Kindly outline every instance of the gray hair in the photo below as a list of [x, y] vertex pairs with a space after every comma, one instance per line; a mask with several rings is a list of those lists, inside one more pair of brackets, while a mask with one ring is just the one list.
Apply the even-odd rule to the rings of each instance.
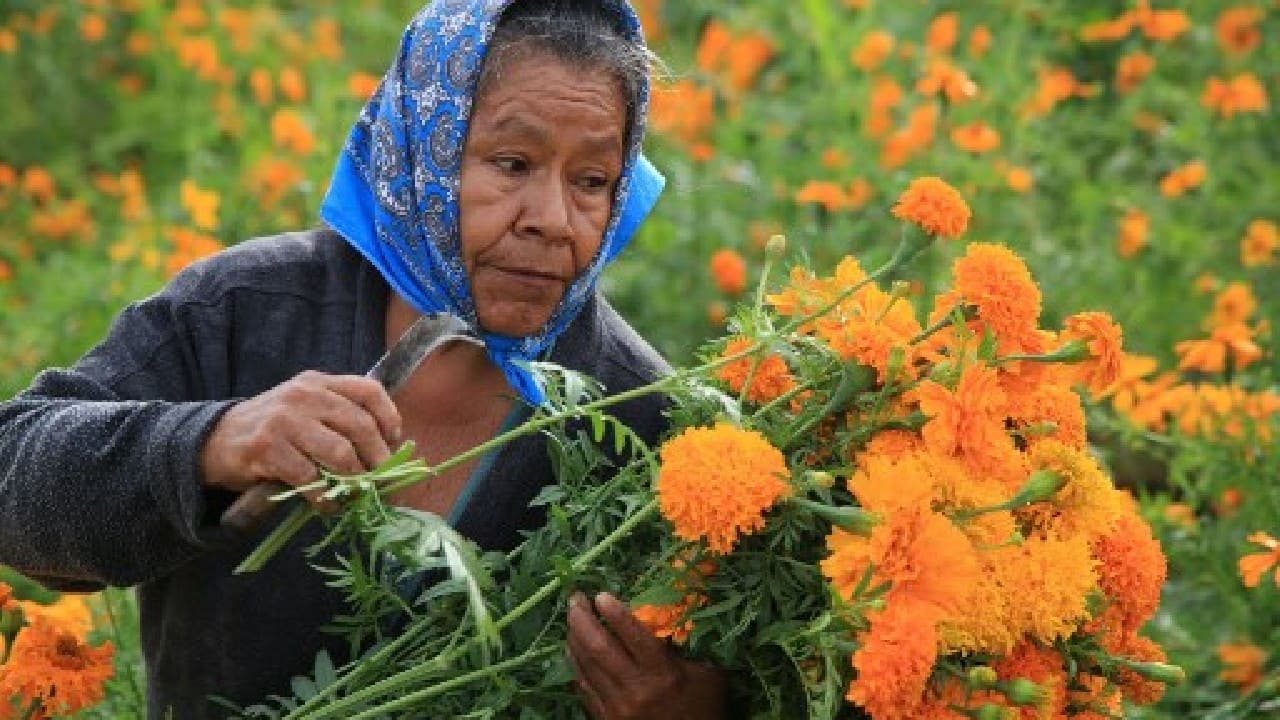
[[618, 14], [599, 0], [516, 0], [501, 14], [484, 59], [475, 95], [478, 99], [500, 79], [504, 65], [534, 55], [545, 54], [578, 70], [608, 72], [617, 81], [626, 103], [628, 136], [633, 125], [643, 89], [647, 83], [650, 71], [663, 65], [641, 39], [630, 38]]

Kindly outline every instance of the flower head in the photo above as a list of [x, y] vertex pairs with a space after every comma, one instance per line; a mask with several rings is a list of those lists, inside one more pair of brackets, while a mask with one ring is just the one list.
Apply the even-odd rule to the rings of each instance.
[[1218, 676], [1224, 681], [1238, 686], [1242, 694], [1250, 692], [1263, 678], [1263, 669], [1268, 654], [1261, 648], [1249, 642], [1219, 644], [1217, 651], [1218, 656], [1224, 667]]
[[[1241, 578], [1246, 587], [1254, 588], [1258, 586], [1263, 574], [1280, 563], [1280, 541], [1263, 532], [1255, 532], [1248, 537], [1248, 541], [1264, 548], [1263, 552], [1248, 554], [1241, 557], [1238, 564]], [[1274, 577], [1277, 587], [1280, 587], [1280, 573], [1275, 573]]]
[[709, 262], [709, 268], [717, 286], [722, 292], [732, 295], [740, 294], [745, 290], [747, 283], [747, 265], [745, 259], [736, 251], [723, 247], [712, 255]]
[[1134, 632], [1155, 613], [1160, 597], [1160, 592], [1167, 573], [1166, 559], [1158, 542], [1145, 522], [1135, 514], [1125, 513], [1116, 520], [1114, 528], [1106, 534], [1093, 540], [1092, 544], [1094, 556], [1101, 561], [1098, 567], [1099, 587], [1112, 602], [1124, 632]]
[[957, 238], [965, 232], [972, 213], [961, 195], [955, 189], [939, 178], [928, 176], [913, 180], [891, 211], [895, 217], [914, 223], [932, 235], [951, 238]]
[[[793, 389], [796, 385], [795, 380], [783, 358], [775, 354], [768, 354], [758, 359], [748, 356], [729, 363], [716, 370], [716, 376], [727, 384], [730, 390], [735, 393], [741, 393], [750, 376], [750, 386], [746, 393], [746, 398], [752, 402], [762, 404], [777, 398]], [[754, 343], [748, 338], [738, 337], [730, 340], [724, 349], [723, 356], [728, 357], [744, 351]]]
[[1122, 344], [1122, 330], [1106, 312], [1085, 312], [1067, 317], [1060, 338], [1065, 341], [1078, 340], [1086, 344], [1090, 358], [1077, 366], [1077, 377], [1081, 384], [1097, 393], [1111, 385], [1119, 376], [1123, 357]]
[[20, 697], [27, 703], [39, 701], [45, 709], [60, 715], [75, 713], [102, 700], [105, 682], [113, 672], [112, 657], [115, 651], [110, 643], [95, 647], [84, 644], [76, 636], [42, 619], [37, 619], [17, 636], [11, 651], [9, 662], [0, 667], [0, 698]]
[[660, 511], [673, 525], [676, 536], [689, 541], [705, 540], [712, 551], [721, 554], [731, 552], [740, 535], [754, 532], [764, 526], [763, 514], [790, 491], [787, 466], [781, 453], [757, 432], [723, 424], [713, 427], [689, 428], [663, 445], [660, 451], [661, 465], [656, 482]]

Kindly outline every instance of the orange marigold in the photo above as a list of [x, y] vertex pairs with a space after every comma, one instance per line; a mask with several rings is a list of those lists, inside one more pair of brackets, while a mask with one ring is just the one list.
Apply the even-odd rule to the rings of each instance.
[[999, 557], [992, 563], [1005, 593], [1016, 600], [1009, 602], [1009, 623], [1015, 635], [1026, 634], [1045, 644], [1071, 636], [1089, 616], [1089, 598], [1098, 586], [1098, 569], [1087, 540], [1079, 535], [1065, 538], [1029, 537], [1022, 544], [991, 550]]
[[1280, 234], [1275, 223], [1268, 220], [1256, 219], [1250, 223], [1241, 242], [1241, 263], [1246, 267], [1255, 267], [1273, 264], [1275, 251], [1280, 245]]
[[1042, 301], [1041, 293], [1023, 260], [1007, 247], [986, 243], [971, 243], [963, 256], [957, 259], [953, 266], [954, 285], [952, 289], [937, 296], [930, 324], [937, 322], [958, 305], [973, 305], [977, 310], [976, 330], [988, 329], [994, 334], [1000, 354], [1013, 354], [1022, 352], [1038, 341], [1037, 333]]
[[1152, 56], [1144, 52], [1137, 51], [1119, 58], [1115, 74], [1115, 87], [1119, 93], [1127, 93], [1133, 90], [1154, 70], [1156, 62]]
[[656, 638], [669, 639], [678, 644], [684, 644], [695, 625], [688, 615], [691, 611], [706, 603], [706, 597], [692, 592], [679, 602], [666, 605], [640, 605], [632, 610], [633, 616], [653, 633]]
[[[1264, 548], [1263, 552], [1247, 554], [1240, 558], [1238, 564], [1240, 576], [1246, 587], [1253, 588], [1259, 586], [1263, 574], [1280, 563], [1280, 541], [1264, 532], [1256, 532], [1247, 537], [1248, 541]], [[1273, 579], [1280, 588], [1280, 573], [1273, 573]]]
[[926, 684], [937, 658], [937, 640], [936, 621], [928, 614], [891, 606], [887, 610], [872, 617], [870, 630], [861, 637], [860, 648], [853, 654], [852, 663], [856, 673], [845, 698], [862, 707], [876, 720], [907, 720], [918, 716], [916, 712], [923, 703]]
[[1217, 77], [1210, 77], [1201, 96], [1201, 104], [1208, 109], [1215, 110], [1222, 118], [1229, 118], [1238, 113], [1247, 112], [1261, 113], [1266, 111], [1268, 104], [1268, 98], [1265, 87], [1253, 73], [1243, 72], [1225, 81]]
[[1265, 14], [1260, 8], [1244, 6], [1227, 8], [1219, 16], [1215, 23], [1215, 36], [1225, 52], [1232, 55], [1240, 55], [1252, 51], [1261, 41], [1261, 31], [1256, 27]]
[[996, 369], [980, 364], [972, 364], [964, 370], [954, 390], [949, 389], [933, 380], [924, 380], [914, 393], [921, 411], [928, 419], [920, 432], [930, 450], [947, 455], [956, 455], [989, 442], [990, 435], [1003, 435], [1006, 413], [1006, 395], [999, 387]]
[[689, 428], [664, 444], [659, 452], [661, 461], [656, 486], [661, 513], [673, 524], [676, 536], [689, 541], [705, 540], [711, 551], [724, 554], [731, 551], [741, 535], [756, 531], [764, 526], [764, 513], [790, 492], [787, 466], [782, 454], [757, 432], [723, 424], [713, 427]]
[[1118, 252], [1122, 258], [1132, 258], [1142, 247], [1146, 246], [1150, 222], [1146, 214], [1135, 208], [1129, 208], [1119, 224]]
[[965, 151], [977, 154], [988, 152], [997, 149], [1000, 145], [1000, 134], [995, 130], [979, 120], [971, 123], [957, 127], [951, 132], [950, 138], [955, 145]]
[[1122, 329], [1114, 322], [1109, 314], [1102, 312], [1082, 312], [1066, 318], [1060, 339], [1068, 342], [1073, 340], [1085, 343], [1090, 357], [1076, 366], [1076, 377], [1079, 383], [1095, 392], [1100, 392], [1114, 382], [1119, 376], [1123, 359], [1122, 340]]
[[74, 713], [97, 703], [104, 697], [104, 684], [113, 672], [112, 660], [114, 649], [110, 642], [97, 647], [85, 645], [76, 636], [42, 620], [36, 620], [20, 632], [12, 647], [9, 662], [0, 667], [0, 698], [20, 697], [26, 704], [38, 700], [45, 710], [61, 715]]
[[[1166, 685], [1162, 682], [1145, 678], [1134, 671], [1121, 665], [1115, 680], [1126, 701], [1139, 705], [1152, 705], [1164, 695]], [[1109, 645], [1106, 649], [1113, 655], [1134, 661], [1148, 663], [1166, 663], [1167, 656], [1161, 647], [1149, 638], [1133, 633], [1127, 633], [1119, 638], [1119, 642]]]
[[819, 564], [824, 574], [843, 597], [849, 598], [868, 566], [872, 568], [871, 588], [886, 582], [890, 585], [884, 599], [888, 607], [941, 619], [964, 605], [980, 571], [975, 549], [967, 536], [947, 517], [929, 509], [927, 505], [914, 504], [896, 507], [889, 511], [865, 539], [835, 527], [826, 541], [833, 554]]
[[1044, 702], [1039, 705], [1020, 709], [1015, 717], [1021, 720], [1038, 720], [1042, 718], [1054, 718], [1065, 717], [1068, 681], [1062, 656], [1055, 649], [1024, 640], [1006, 656], [996, 659], [992, 665], [1000, 679], [1007, 682], [1021, 677], [1037, 684], [1045, 692]]
[[1134, 632], [1154, 614], [1159, 602], [1161, 589], [1167, 574], [1166, 560], [1158, 542], [1145, 522], [1137, 514], [1125, 513], [1118, 517], [1112, 530], [1092, 541], [1093, 554], [1100, 562], [1098, 567], [1099, 587], [1113, 604], [1124, 632]]
[[1264, 668], [1268, 655], [1266, 651], [1251, 642], [1221, 643], [1217, 649], [1218, 656], [1223, 665], [1223, 669], [1219, 674], [1219, 679], [1237, 686], [1242, 694], [1247, 694], [1260, 683], [1264, 675]]
[[913, 180], [906, 191], [900, 196], [892, 211], [894, 217], [914, 223], [930, 234], [943, 237], [956, 238], [965, 232], [971, 215], [971, 211], [960, 194], [955, 189], [939, 178], [927, 176]]
[[[716, 371], [716, 376], [727, 384], [732, 392], [741, 393], [750, 375], [750, 386], [745, 397], [752, 402], [762, 404], [777, 398], [795, 388], [796, 383], [784, 359], [776, 354], [768, 354], [758, 359], [748, 356], [724, 365]], [[741, 337], [730, 339], [723, 352], [722, 357], [735, 355], [749, 348], [753, 343], [750, 339]]]
[[874, 30], [863, 37], [858, 46], [850, 53], [850, 60], [854, 65], [867, 72], [874, 70], [888, 58], [892, 52], [895, 41], [893, 35], [883, 30]]
[[1079, 535], [1094, 537], [1108, 533], [1125, 509], [1122, 498], [1100, 466], [1087, 453], [1052, 440], [1046, 440], [1035, 446], [1030, 453], [1031, 467], [1035, 470], [1050, 470], [1064, 480], [1063, 486], [1048, 500], [1028, 505], [1015, 512], [1029, 530], [1045, 536], [1060, 537]]
[[717, 286], [721, 291], [731, 295], [741, 294], [745, 289], [747, 284], [747, 262], [737, 251], [727, 248], [723, 248], [713, 253], [709, 261], [709, 269]]

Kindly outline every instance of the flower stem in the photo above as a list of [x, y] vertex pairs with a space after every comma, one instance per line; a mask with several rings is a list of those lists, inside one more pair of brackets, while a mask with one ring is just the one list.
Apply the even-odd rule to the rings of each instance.
[[[423, 664], [407, 669], [330, 703], [322, 708], [315, 708], [316, 698], [286, 716], [286, 720], [305, 718], [312, 720], [333, 717], [344, 717], [342, 712], [350, 707], [416, 684], [434, 672], [451, 664], [468, 653], [476, 637], [466, 643]], [[598, 543], [574, 560], [571, 566], [573, 575], [582, 570], [651, 516], [658, 508], [658, 500], [653, 498]], [[500, 632], [560, 590], [564, 578], [555, 577], [494, 623], [494, 632]], [[317, 711], [310, 715], [302, 714], [313, 708]]]
[[542, 648], [530, 650], [516, 657], [484, 667], [398, 698], [389, 703], [369, 709], [352, 716], [349, 720], [367, 720], [377, 717], [382, 717], [391, 712], [411, 707], [416, 703], [432, 698], [480, 679], [493, 676], [505, 671], [551, 655], [560, 650], [555, 646], [547, 646]]

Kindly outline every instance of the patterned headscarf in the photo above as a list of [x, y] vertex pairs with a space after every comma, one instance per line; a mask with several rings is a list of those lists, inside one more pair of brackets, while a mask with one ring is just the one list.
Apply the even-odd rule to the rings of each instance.
[[[357, 248], [381, 273], [393, 290], [421, 313], [448, 311], [480, 330], [461, 253], [458, 198], [462, 154], [482, 62], [501, 12], [515, 0], [437, 0], [421, 10], [405, 31], [397, 57], [351, 131], [321, 208], [321, 218]], [[591, 295], [602, 269], [620, 253], [654, 205], [666, 181], [641, 154], [649, 92], [646, 80], [633, 111], [623, 169], [616, 186], [612, 214], [596, 257], [568, 288], [546, 325], [531, 336], [516, 338], [481, 332], [490, 358], [503, 370], [509, 382], [529, 404], [541, 404], [545, 395], [533, 376], [520, 362], [538, 360], [568, 326]], [[639, 20], [627, 0], [602, 0], [605, 6], [616, 13], [629, 39], [644, 42]]]

